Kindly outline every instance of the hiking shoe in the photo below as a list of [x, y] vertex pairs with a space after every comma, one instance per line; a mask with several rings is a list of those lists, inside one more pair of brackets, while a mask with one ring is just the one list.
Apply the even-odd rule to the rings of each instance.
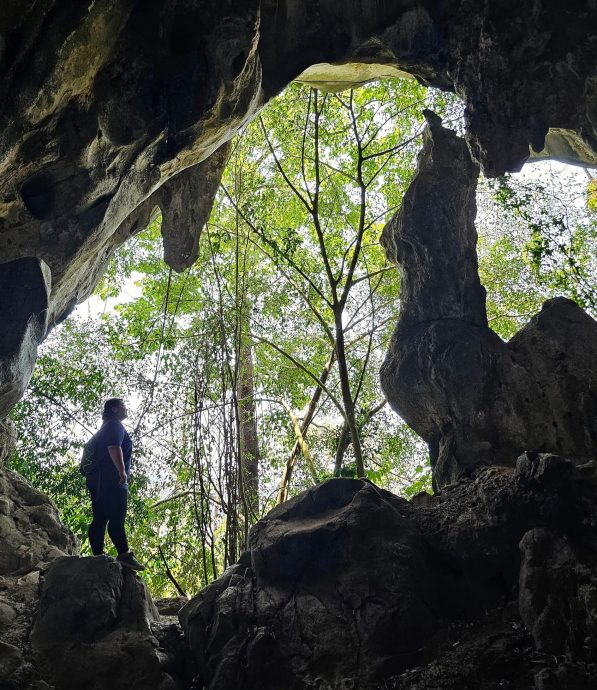
[[134, 555], [132, 551], [127, 553], [118, 555], [116, 560], [123, 566], [135, 571], [141, 571], [145, 569], [145, 566], [138, 561]]

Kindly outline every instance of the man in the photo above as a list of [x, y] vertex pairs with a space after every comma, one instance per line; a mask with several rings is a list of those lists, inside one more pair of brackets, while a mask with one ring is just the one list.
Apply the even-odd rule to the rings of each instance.
[[94, 555], [104, 555], [104, 542], [106, 526], [110, 537], [118, 553], [117, 560], [124, 566], [134, 570], [143, 570], [144, 566], [137, 560], [129, 549], [125, 528], [125, 521], [128, 499], [128, 479], [132, 450], [132, 442], [122, 423], [127, 416], [127, 410], [124, 401], [119, 398], [111, 398], [104, 403], [102, 428], [95, 434], [95, 453], [97, 469], [87, 476], [87, 485], [91, 498], [93, 518], [88, 531], [89, 542]]

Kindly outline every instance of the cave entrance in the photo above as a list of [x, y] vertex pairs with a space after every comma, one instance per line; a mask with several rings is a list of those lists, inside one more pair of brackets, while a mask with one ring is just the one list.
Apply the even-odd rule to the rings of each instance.
[[[114, 394], [125, 397], [131, 407], [139, 480], [131, 489], [137, 551], [157, 553], [154, 592], [171, 592], [170, 570], [184, 590], [197, 590], [235, 561], [246, 543], [248, 526], [279, 500], [332, 476], [354, 476], [358, 470], [346, 400], [352, 399], [352, 426], [361, 438], [361, 457], [370, 480], [409, 496], [431, 487], [427, 447], [386, 405], [376, 377], [398, 314], [399, 277], [378, 244], [382, 225], [399, 206], [413, 176], [424, 122], [420, 112], [427, 106], [440, 113], [447, 124], [462, 132], [462, 106], [454, 96], [424, 87], [383, 65], [348, 65], [330, 73], [328, 66], [311, 67], [234, 140], [212, 215], [196, 248], [199, 262], [177, 274], [163, 262], [159, 246], [164, 224], [160, 214], [117, 251], [94, 296], [51, 334], [41, 351], [38, 366], [27, 394], [13, 414], [21, 435], [13, 466], [56, 499], [68, 524], [83, 535], [87, 502], [76, 468], [77, 447], [96, 426], [101, 401]], [[571, 182], [541, 173], [480, 184], [478, 193], [481, 276], [489, 291], [488, 316], [495, 331], [506, 339], [557, 289], [579, 294], [579, 282], [561, 283], [560, 270], [573, 257], [581, 276], [590, 275], [589, 231], [584, 177]], [[565, 216], [566, 229], [553, 223]], [[348, 383], [343, 390], [342, 366]]]

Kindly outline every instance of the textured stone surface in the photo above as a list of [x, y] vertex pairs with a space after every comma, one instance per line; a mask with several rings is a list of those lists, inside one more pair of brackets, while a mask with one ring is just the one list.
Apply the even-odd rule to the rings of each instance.
[[49, 268], [43, 261], [28, 257], [0, 264], [0, 312], [2, 316], [2, 328], [0, 334], [0, 420], [21, 397], [30, 379], [37, 356], [37, 347], [45, 336], [47, 328], [48, 310], [51, 281]]
[[67, 0], [31, 4], [28, 0], [5, 0], [0, 25], [0, 256], [6, 261], [35, 255], [50, 267], [52, 284], [48, 315], [50, 327], [90, 293], [114, 248], [143, 226], [157, 202], [167, 218], [164, 241], [167, 261], [178, 270], [189, 265], [195, 254], [196, 239], [212, 201], [214, 187], [222, 165], [221, 146], [276, 93], [307, 68], [325, 63], [378, 65], [407, 72], [426, 83], [457, 91], [466, 102], [469, 145], [488, 175], [518, 168], [529, 154], [529, 144], [540, 151], [549, 128], [568, 133], [564, 156], [588, 162], [596, 151], [597, 31], [592, 3], [568, 2], [564, 10], [556, 0], [527, 0], [514, 4], [479, 4], [473, 0], [385, 3], [339, 3], [329, 0], [307, 3], [244, 0], [240, 2], [105, 0], [74, 5]]
[[50, 499], [34, 489], [24, 479], [0, 466], [0, 687], [10, 690], [30, 688], [43, 688], [41, 675], [33, 663], [28, 638], [38, 600], [39, 572], [55, 559], [78, 551], [78, 545], [73, 535], [60, 523], [57, 511]]
[[594, 537], [588, 544], [583, 544], [583, 538], [571, 533], [565, 537], [542, 528], [536, 528], [526, 533], [520, 544], [522, 556], [519, 603], [521, 616], [526, 626], [532, 633], [537, 649], [555, 655], [567, 655], [592, 661], [597, 661], [597, 542]]
[[381, 239], [389, 258], [401, 266], [401, 306], [399, 319], [381, 373], [382, 386], [391, 405], [419, 435], [429, 443], [436, 485], [451, 483], [479, 463], [510, 463], [524, 450], [560, 453], [583, 462], [597, 455], [597, 323], [572, 301], [560, 297], [546, 302], [540, 313], [506, 344], [488, 328], [485, 309], [485, 292], [477, 273], [475, 217], [475, 191], [478, 169], [471, 161], [465, 141], [443, 128], [438, 117], [427, 112], [428, 124], [416, 174], [400, 209], [384, 229]]
[[36, 490], [20, 476], [4, 468], [0, 468], [0, 576], [9, 575], [24, 575], [35, 569], [41, 569], [55, 558], [64, 554], [74, 553], [78, 549], [78, 545], [72, 533], [61, 524], [54, 504], [48, 497]]
[[[531, 637], [524, 632], [515, 603], [503, 607], [516, 598], [520, 567], [519, 541], [534, 528], [557, 529], [562, 538], [587, 539], [586, 554], [597, 555], [597, 545], [591, 540], [597, 514], [595, 466], [580, 468], [556, 456], [524, 455], [516, 468], [484, 468], [474, 477], [436, 496], [421, 495], [410, 503], [361, 480], [330, 480], [268, 513], [252, 530], [249, 551], [232, 568], [189, 603], [179, 615], [189, 646], [201, 669], [196, 684], [219, 690], [253, 688], [290, 690], [307, 687], [372, 687], [393, 677], [393, 687], [448, 688], [528, 687], [537, 669]], [[576, 624], [595, 623], [595, 612], [587, 606], [560, 634], [565, 644], [574, 645]], [[415, 669], [434, 658], [436, 673], [444, 664], [452, 667], [445, 683], [430, 684], [434, 670], [429, 666], [427, 678]], [[587, 659], [573, 645], [569, 653], [577, 671]], [[498, 685], [505, 678], [512, 678], [515, 667], [527, 685]], [[521, 574], [530, 591], [540, 595], [542, 585]], [[459, 654], [449, 650], [461, 643], [470, 651]], [[551, 608], [544, 615], [558, 622], [559, 612]], [[477, 635], [467, 635], [467, 624], [476, 626]], [[506, 652], [516, 662], [512, 669], [505, 658]], [[527, 649], [521, 657], [517, 644]]]
[[164, 259], [174, 270], [181, 271], [189, 267], [198, 259], [200, 232], [209, 218], [216, 192], [231, 148], [225, 144], [206, 161], [187, 169], [165, 184], [155, 194], [157, 203], [163, 210], [161, 229], [164, 251]]
[[166, 656], [158, 647], [158, 642], [151, 630], [151, 621], [160, 618], [143, 581], [112, 559], [101, 557], [83, 558], [67, 557], [55, 560], [42, 575], [39, 609], [31, 635], [31, 644], [37, 665], [53, 683], [57, 690], [67, 690], [90, 687], [120, 689], [156, 690], [176, 687], [174, 680], [161, 669]]

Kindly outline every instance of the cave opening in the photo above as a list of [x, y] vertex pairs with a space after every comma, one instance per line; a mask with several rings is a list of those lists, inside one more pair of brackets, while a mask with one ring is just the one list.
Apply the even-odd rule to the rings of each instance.
[[[151, 555], [150, 585], [156, 596], [197, 591], [235, 562], [245, 547], [248, 527], [276, 504], [332, 476], [359, 476], [337, 370], [333, 294], [340, 291], [356, 238], [366, 246], [355, 265], [355, 285], [347, 292], [340, 321], [349, 372], [348, 379], [368, 479], [408, 497], [431, 489], [430, 448], [388, 406], [376, 376], [400, 311], [400, 277], [378, 243], [383, 225], [398, 208], [414, 174], [424, 125], [421, 110], [432, 107], [457, 134], [464, 134], [463, 107], [457, 97], [421, 86], [408, 76], [379, 65], [317, 66], [307, 71], [234, 141], [210, 218], [198, 243], [196, 264], [177, 274], [163, 260], [159, 234], [164, 235], [162, 213], [156, 207], [150, 224], [119, 247], [93, 296], [49, 336], [43, 346], [30, 387], [12, 415], [20, 432], [18, 446], [9, 464], [57, 501], [65, 522], [76, 532], [87, 554], [88, 505], [77, 467], [80, 446], [97, 427], [102, 400], [114, 394], [128, 399], [139, 483], [130, 487], [134, 551]], [[593, 228], [585, 173], [541, 161], [521, 173], [494, 181], [481, 178], [476, 193], [479, 271], [487, 292], [487, 321], [502, 339], [510, 339], [551, 296], [566, 295], [594, 310], [591, 280], [595, 259], [591, 246]], [[370, 183], [358, 185], [359, 166], [368, 155]], [[312, 199], [317, 184], [319, 209], [314, 214]]]
[[[596, 468], [595, 179], [545, 162], [511, 175], [531, 156], [596, 167], [594, 2], [556, 8], [548, 1], [481, 7], [472, 3], [259, 3], [151, 2], [95, 2], [71, 12], [62, 0], [47, 5], [10, 0], [0, 22], [0, 277], [5, 330], [0, 340], [0, 418], [0, 481], [0, 683], [10, 688], [208, 688], [212, 690], [298, 690], [302, 688], [582, 688], [597, 683], [595, 504]], [[148, 567], [140, 578], [110, 556], [86, 557], [87, 496], [76, 463], [81, 444], [97, 427], [102, 399], [115, 393], [128, 399], [138, 463], [129, 491], [133, 546]]]

